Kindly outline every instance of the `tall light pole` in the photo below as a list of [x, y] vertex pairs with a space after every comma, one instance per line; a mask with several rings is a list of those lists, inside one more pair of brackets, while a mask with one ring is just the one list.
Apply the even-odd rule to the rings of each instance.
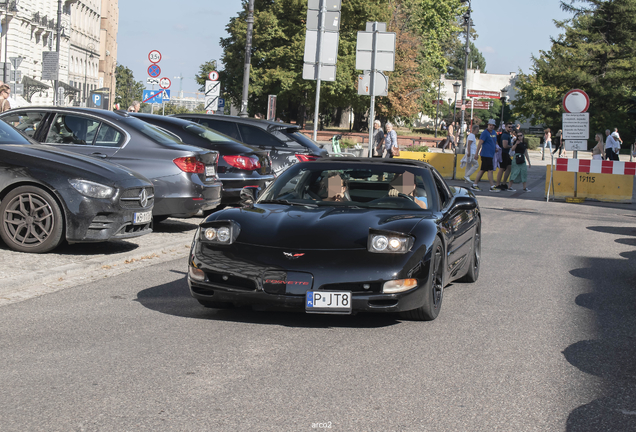
[[[465, 47], [465, 57], [464, 74], [462, 84], [462, 100], [461, 121], [459, 133], [458, 145], [456, 149], [456, 153], [465, 153], [465, 141], [466, 135], [463, 128], [465, 115], [465, 107], [463, 103], [467, 97], [467, 73], [470, 49], [469, 42], [470, 30], [472, 25], [471, 14], [471, 0], [462, 0], [462, 2], [467, 2], [468, 4], [467, 12], [463, 16], [466, 28]], [[472, 108], [471, 110], [471, 121], [472, 119]]]
[[[453, 88], [455, 95], [454, 112], [453, 119], [453, 123], [457, 122], [456, 121], [456, 107], [457, 95], [460, 89], [461, 85], [459, 82], [455, 82], [454, 84], [453, 82]], [[453, 126], [456, 127], [456, 125]]]
[[247, 23], [247, 28], [245, 52], [245, 58], [243, 82], [242, 104], [241, 107], [240, 117], [248, 117], [248, 111], [247, 107], [248, 103], [248, 98], [250, 74], [252, 39], [254, 16], [254, 0], [249, 0]]
[[441, 99], [440, 100], [441, 92], [441, 84], [444, 76], [443, 73], [440, 77], [438, 88], [438, 93], [436, 103], [436, 111], [435, 126], [435, 130], [434, 134], [437, 139], [437, 131], [439, 118], [439, 107]]
[[507, 91], [505, 88], [500, 90], [501, 94], [502, 108], [501, 116], [501, 120], [500, 124], [502, 127], [503, 130], [504, 120], [504, 111], [505, 105], [507, 98]]
[[[93, 51], [95, 48], [94, 44], [90, 43], [86, 46], [85, 53], [85, 72], [84, 93], [84, 102], [86, 106], [87, 104], [87, 92], [88, 88], [87, 83], [87, 65], [88, 65], [87, 61], [89, 58], [92, 59], [94, 58]], [[90, 58], [89, 55], [89, 51], [90, 53]]]

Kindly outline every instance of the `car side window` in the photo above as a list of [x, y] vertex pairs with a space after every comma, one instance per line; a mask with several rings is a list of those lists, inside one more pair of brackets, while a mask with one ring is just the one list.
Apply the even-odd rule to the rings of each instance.
[[124, 134], [118, 130], [104, 123], [102, 123], [97, 134], [95, 141], [95, 146], [111, 147], [118, 147], [122, 145], [124, 140]]
[[444, 181], [436, 170], [432, 170], [435, 183], [440, 199], [440, 208], [444, 208], [450, 201], [450, 195]]
[[44, 143], [62, 144], [92, 145], [99, 126], [100, 122], [89, 118], [73, 115], [57, 114], [52, 123]]
[[242, 141], [247, 144], [260, 146], [281, 147], [287, 147], [286, 144], [279, 140], [269, 133], [260, 128], [248, 125], [240, 124], [238, 126], [242, 137]]
[[44, 112], [24, 111], [20, 112], [18, 111], [2, 118], [2, 120], [11, 125], [30, 137], [34, 136], [44, 117]]
[[229, 136], [241, 142], [241, 138], [235, 123], [230, 122], [214, 120], [210, 119], [196, 119], [197, 122], [214, 130], [221, 133]]

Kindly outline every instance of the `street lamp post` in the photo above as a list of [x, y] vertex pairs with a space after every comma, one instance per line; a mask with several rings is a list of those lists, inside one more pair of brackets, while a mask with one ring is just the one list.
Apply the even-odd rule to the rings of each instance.
[[[467, 11], [463, 16], [466, 28], [465, 49], [465, 57], [464, 74], [462, 84], [462, 101], [461, 120], [458, 143], [457, 149], [456, 153], [465, 153], [465, 137], [468, 135], [464, 131], [463, 127], [464, 123], [465, 111], [463, 101], [465, 101], [467, 97], [467, 75], [469, 56], [470, 51], [469, 40], [471, 26], [473, 25], [471, 18], [471, 0], [462, 0], [462, 3], [467, 1], [468, 5]], [[472, 126], [472, 106], [471, 108], [471, 128]]]
[[454, 125], [456, 121], [456, 107], [457, 95], [461, 86], [462, 85], [458, 82], [454, 82], [456, 83], [453, 83], [453, 88], [455, 95], [454, 111], [453, 120]]
[[434, 135], [436, 139], [437, 137], [437, 132], [439, 117], [439, 110], [441, 90], [441, 86], [443, 75], [441, 75], [440, 78], [438, 88], [438, 92], [436, 104], [436, 111], [435, 126], [435, 130]]
[[252, 41], [254, 18], [254, 8], [255, 0], [249, 0], [248, 6], [247, 25], [245, 52], [242, 99], [240, 117], [248, 117], [248, 105], [249, 87], [250, 77], [251, 59]]
[[[93, 51], [95, 48], [94, 44], [90, 43], [86, 46], [85, 53], [85, 72], [84, 93], [84, 99], [85, 107], [87, 104], [87, 92], [88, 88], [87, 83], [87, 67], [88, 63], [87, 62], [89, 58], [92, 60], [94, 58]], [[89, 56], [89, 51], [90, 52], [90, 58]]]
[[505, 88], [500, 90], [501, 94], [502, 108], [501, 116], [501, 120], [500, 124], [503, 130], [504, 120], [504, 111], [505, 105], [507, 98], [507, 91]]

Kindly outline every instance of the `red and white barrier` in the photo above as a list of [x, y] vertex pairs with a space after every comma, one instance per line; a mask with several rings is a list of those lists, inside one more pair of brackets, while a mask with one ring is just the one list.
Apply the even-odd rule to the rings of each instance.
[[555, 171], [579, 172], [584, 173], [614, 174], [621, 175], [636, 175], [636, 162], [609, 161], [597, 160], [558, 158], [555, 165]]

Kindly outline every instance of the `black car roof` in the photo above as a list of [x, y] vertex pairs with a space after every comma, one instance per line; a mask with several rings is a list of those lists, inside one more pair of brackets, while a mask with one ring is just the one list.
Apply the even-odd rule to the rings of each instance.
[[73, 107], [45, 106], [26, 106], [17, 108], [11, 110], [12, 112], [28, 110], [44, 110], [52, 112], [80, 112], [90, 114], [95, 114], [102, 115], [108, 118], [113, 119], [117, 119], [122, 117], [128, 117], [129, 112], [113, 111], [95, 108]]
[[268, 130], [273, 129], [287, 129], [291, 128], [296, 129], [300, 129], [300, 126], [292, 124], [279, 122], [271, 120], [259, 119], [244, 117], [224, 115], [214, 114], [178, 114], [170, 116], [179, 118], [182, 116], [190, 118], [210, 118], [223, 121], [256, 125]]

